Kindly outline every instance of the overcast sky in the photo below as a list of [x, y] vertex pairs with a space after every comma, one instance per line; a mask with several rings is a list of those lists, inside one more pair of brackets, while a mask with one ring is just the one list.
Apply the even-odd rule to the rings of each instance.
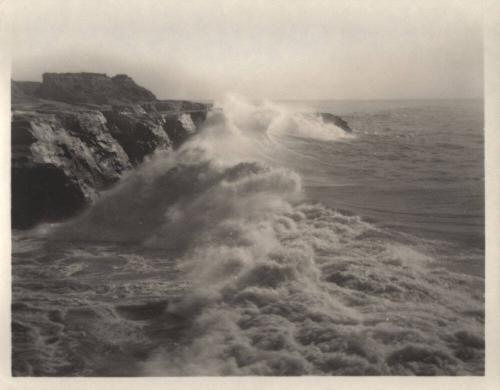
[[40, 80], [43, 72], [66, 72], [89, 71], [109, 74], [126, 73], [151, 90], [160, 98], [216, 98], [227, 92], [238, 93], [251, 98], [291, 99], [343, 99], [464, 98], [482, 96], [482, 30], [480, 1], [431, 0], [324, 1], [220, 0], [189, 1], [61, 0], [7, 1], [6, 13], [12, 24], [12, 78], [18, 80]]

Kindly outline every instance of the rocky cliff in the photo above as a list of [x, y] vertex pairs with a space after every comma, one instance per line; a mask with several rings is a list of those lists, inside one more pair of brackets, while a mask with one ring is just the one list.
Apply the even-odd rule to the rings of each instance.
[[160, 101], [149, 91], [139, 86], [127, 75], [119, 75], [111, 78], [105, 75], [90, 73], [74, 73], [56, 74], [44, 74], [42, 83], [32, 82], [12, 82], [12, 227], [17, 228], [28, 228], [42, 221], [57, 221], [76, 214], [94, 201], [102, 190], [107, 189], [119, 180], [123, 172], [139, 164], [158, 149], [171, 149], [177, 147], [199, 128], [206, 118], [208, 106], [200, 103], [181, 101]]
[[[110, 187], [118, 181], [124, 172], [142, 163], [146, 157], [161, 149], [175, 149], [197, 131], [206, 119], [209, 105], [186, 101], [158, 100], [153, 93], [138, 85], [127, 75], [108, 76], [96, 73], [44, 73], [42, 82], [13, 81], [11, 85], [12, 107], [12, 227], [17, 228], [29, 228], [40, 222], [58, 221], [76, 214], [92, 203], [102, 191]], [[325, 113], [318, 113], [324, 122], [332, 123], [348, 132], [352, 131], [347, 123], [340, 117]]]
[[136, 84], [131, 78], [126, 75], [117, 75], [113, 77], [109, 77], [105, 74], [91, 73], [44, 73], [41, 85], [33, 93], [36, 97], [71, 103], [119, 104], [120, 103], [135, 103], [143, 101], [155, 101], [156, 97], [152, 92]]

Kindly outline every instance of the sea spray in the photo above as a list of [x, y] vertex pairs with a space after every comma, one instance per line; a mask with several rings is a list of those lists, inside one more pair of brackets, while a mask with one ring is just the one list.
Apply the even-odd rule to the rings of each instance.
[[[37, 272], [47, 279], [63, 273], [65, 284], [51, 278], [46, 290], [58, 295], [47, 297], [50, 306], [44, 327], [67, 327], [56, 344], [42, 331], [39, 340], [55, 357], [47, 363], [46, 372], [60, 371], [58, 357], [65, 354], [80, 362], [73, 355], [82, 351], [85, 355], [77, 369], [90, 374], [110, 369], [99, 355], [128, 356], [127, 374], [150, 375], [392, 375], [474, 374], [483, 371], [484, 351], [481, 278], [452, 273], [437, 266], [432, 256], [425, 251], [425, 240], [384, 230], [354, 215], [349, 215], [307, 200], [303, 195], [302, 178], [295, 172], [280, 165], [281, 158], [288, 153], [282, 138], [311, 136], [314, 142], [331, 142], [345, 138], [334, 136], [328, 140], [319, 135], [331, 128], [302, 114], [289, 112], [271, 103], [256, 105], [233, 98], [227, 100], [208, 119], [204, 129], [174, 153], [159, 153], [110, 191], [82, 216], [49, 230], [45, 238], [60, 251], [36, 260], [47, 266]], [[76, 331], [86, 331], [85, 341], [99, 347], [92, 355]], [[33, 326], [27, 314], [19, 326]], [[144, 297], [153, 302], [128, 302]], [[76, 252], [73, 246], [81, 242], [83, 248]], [[80, 291], [77, 300], [72, 291]]]
[[[294, 134], [305, 123], [309, 123], [306, 131], [312, 129], [311, 135], [314, 139], [320, 133], [331, 134], [332, 140], [345, 132], [331, 124], [323, 124], [320, 119], [294, 112], [270, 102], [255, 105], [230, 95], [222, 103], [216, 105], [199, 134], [174, 152], [159, 151], [139, 168], [125, 176], [118, 186], [102, 195], [99, 201], [79, 218], [61, 226], [53, 236], [113, 241], [125, 240], [132, 242], [148, 241], [163, 224], [168, 210], [170, 217], [173, 211], [169, 209], [178, 202], [189, 203], [192, 196], [209, 189], [217, 181], [224, 180], [226, 193], [219, 196], [244, 196], [246, 191], [252, 195], [253, 185], [267, 186], [267, 195], [258, 194], [263, 204], [272, 199], [275, 203], [282, 194], [299, 199], [301, 190], [300, 178], [297, 174], [280, 167], [280, 156], [288, 151], [272, 138], [284, 133]], [[260, 171], [262, 178], [255, 175], [244, 180], [243, 184], [238, 181], [239, 189], [231, 180], [231, 176], [237, 176]], [[245, 209], [241, 203], [237, 208], [244, 214]], [[273, 185], [280, 194], [273, 195]], [[240, 193], [231, 195], [232, 189]]]
[[[473, 278], [450, 274], [442, 270], [431, 272], [426, 267], [430, 259], [404, 244], [382, 239], [372, 232], [378, 230], [354, 217], [345, 216], [317, 205], [299, 205], [288, 210], [278, 209], [254, 220], [236, 216], [229, 224], [214, 225], [209, 239], [199, 242], [180, 259], [180, 266], [191, 282], [192, 291], [169, 308], [169, 312], [185, 319], [184, 329], [175, 347], [159, 348], [143, 366], [145, 375], [289, 375], [322, 374], [345, 375], [466, 373], [464, 362], [458, 357], [467, 346], [457, 339], [462, 331], [477, 341], [481, 326], [474, 318], [466, 318], [456, 323], [462, 312], [473, 310], [477, 302], [471, 290], [459, 291], [456, 287], [462, 284], [470, 285]], [[481, 348], [468, 348], [469, 362], [482, 360]]]

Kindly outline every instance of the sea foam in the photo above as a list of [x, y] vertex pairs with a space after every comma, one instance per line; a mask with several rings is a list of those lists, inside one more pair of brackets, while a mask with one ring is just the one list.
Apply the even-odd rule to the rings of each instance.
[[173, 154], [159, 153], [106, 194], [82, 216], [50, 231], [49, 238], [56, 240], [78, 240], [132, 243], [173, 255], [180, 274], [190, 285], [182, 296], [169, 302], [163, 315], [151, 320], [156, 326], [168, 328], [173, 317], [183, 325], [170, 337], [164, 335], [138, 366], [141, 375], [315, 375], [466, 374], [480, 371], [484, 356], [483, 323], [480, 318], [467, 315], [483, 305], [477, 289], [481, 279], [436, 268], [418, 239], [395, 235], [363, 220], [304, 200], [300, 175], [279, 165], [280, 137], [297, 136], [333, 141], [345, 136], [339, 130], [302, 114], [292, 113], [272, 103], [257, 105], [230, 97], [211, 114], [204, 129]]

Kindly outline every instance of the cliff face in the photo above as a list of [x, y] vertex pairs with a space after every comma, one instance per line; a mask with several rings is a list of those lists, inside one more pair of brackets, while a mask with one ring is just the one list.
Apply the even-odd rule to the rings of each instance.
[[[17, 228], [29, 228], [42, 221], [58, 221], [76, 214], [92, 203], [102, 191], [116, 183], [124, 172], [143, 162], [145, 158], [160, 149], [172, 149], [178, 147], [200, 128], [205, 121], [209, 107], [205, 104], [187, 101], [157, 100], [153, 93], [138, 85], [129, 77], [125, 75], [110, 77], [104, 74], [90, 73], [45, 73], [42, 82], [12, 82], [12, 227]], [[353, 131], [343, 119], [332, 114], [318, 113], [324, 122], [333, 123], [348, 132]]]
[[126, 75], [118, 75], [111, 78], [104, 74], [92, 73], [66, 73], [62, 74], [54, 73], [45, 73], [40, 88], [35, 92], [35, 96], [42, 98], [72, 103], [88, 103], [103, 104], [134, 103], [142, 101], [155, 101], [156, 97], [153, 93], [142, 87], [137, 85], [131, 78]]
[[12, 100], [26, 99], [27, 98], [34, 97], [41, 85], [41, 82], [25, 81], [11, 81], [11, 92]]
[[12, 227], [17, 228], [28, 228], [42, 221], [57, 221], [76, 214], [94, 201], [102, 190], [107, 189], [119, 180], [123, 172], [139, 164], [158, 149], [169, 149], [177, 147], [196, 131], [206, 118], [208, 106], [198, 103], [175, 101], [158, 101], [151, 92], [139, 86], [127, 76], [121, 75], [110, 78], [105, 75], [93, 74], [45, 74], [42, 83], [12, 82]]
[[91, 202], [96, 198], [98, 191], [117, 181], [123, 171], [131, 166], [129, 159], [121, 146], [112, 137], [106, 127], [106, 119], [102, 113], [90, 111], [63, 111], [58, 113], [36, 112], [14, 112], [12, 120], [12, 222], [14, 227], [28, 227], [41, 220], [56, 220], [72, 214]]

